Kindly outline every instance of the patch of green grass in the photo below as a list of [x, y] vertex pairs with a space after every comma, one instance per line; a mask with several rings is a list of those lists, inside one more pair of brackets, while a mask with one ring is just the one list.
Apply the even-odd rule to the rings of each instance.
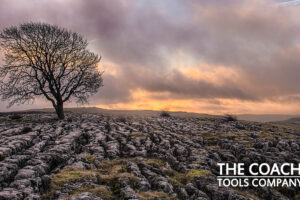
[[97, 168], [98, 173], [97, 174], [99, 183], [101, 184], [110, 186], [111, 189], [114, 194], [118, 194], [120, 189], [119, 186], [118, 179], [120, 178], [124, 179], [128, 179], [131, 186], [133, 187], [137, 184], [139, 180], [138, 177], [137, 177], [132, 174], [127, 172], [126, 166], [129, 161], [134, 159], [117, 159], [115, 160], [106, 160], [97, 165], [98, 170]]
[[196, 176], [207, 177], [212, 175], [212, 173], [210, 171], [201, 169], [191, 169], [187, 174], [188, 177], [192, 178]]
[[167, 176], [168, 181], [174, 186], [177, 187], [183, 187], [188, 181], [188, 177], [186, 176], [187, 175], [176, 171], [172, 169], [168, 169], [170, 170], [165, 170], [164, 172]]
[[95, 156], [91, 155], [87, 155], [86, 158], [90, 163], [95, 163]]
[[[91, 170], [87, 170], [71, 168], [64, 169], [59, 172], [53, 176], [50, 184], [49, 191], [41, 196], [44, 199], [48, 199], [52, 197], [55, 191], [62, 189], [66, 183], [70, 182], [74, 182], [78, 181], [82, 179], [87, 179], [94, 183], [107, 186], [109, 188], [88, 187], [84, 186], [78, 187], [78, 191], [77, 189], [71, 192], [73, 194], [77, 194], [77, 192], [90, 192], [104, 199], [111, 199], [114, 195], [118, 196], [120, 192], [119, 183], [119, 179], [128, 179], [129, 183], [132, 188], [136, 188], [139, 181], [139, 178], [132, 174], [127, 171], [127, 166], [128, 162], [139, 162], [143, 161], [150, 165], [161, 169], [165, 165], [165, 161], [158, 159], [149, 159], [138, 157], [140, 158], [128, 158], [109, 160], [104, 160], [96, 164], [96, 168]], [[94, 162], [94, 155], [82, 155], [91, 162]]]
[[95, 176], [95, 172], [91, 170], [86, 170], [78, 169], [68, 168], [60, 171], [59, 173], [55, 174], [51, 180], [49, 191], [43, 195], [43, 199], [47, 199], [51, 197], [55, 191], [61, 189], [65, 183], [72, 182], [70, 181], [75, 181], [83, 179], [87, 179], [95, 181], [97, 181]]

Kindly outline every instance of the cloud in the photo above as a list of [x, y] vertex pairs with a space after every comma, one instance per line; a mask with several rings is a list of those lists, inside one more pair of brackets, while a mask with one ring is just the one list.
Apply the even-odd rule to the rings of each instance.
[[[260, 103], [268, 101], [283, 103], [283, 99], [297, 101], [300, 94], [299, 84], [300, 62], [299, 58], [300, 50], [299, 38], [300, 40], [299, 6], [281, 6], [270, 0], [259, 0], [197, 1], [193, 0], [183, 1], [176, 0], [168, 2], [173, 6], [168, 6], [160, 1], [155, 0], [151, 1], [139, 0], [126, 1], [122, 0], [88, 0], [68, 1], [32, 0], [26, 1], [26, 6], [22, 0], [4, 0], [0, 8], [0, 28], [29, 21], [41, 21], [59, 25], [78, 32], [86, 36], [90, 42], [90, 48], [103, 56], [101, 68], [105, 68], [104, 79], [104, 88], [100, 89], [99, 93], [91, 98], [91, 105], [121, 105], [125, 106], [135, 102], [134, 92], [141, 90], [148, 92], [150, 100], [168, 99], [168, 101], [202, 101], [209, 102], [229, 100], [233, 101]], [[207, 104], [207, 107], [226, 109], [226, 105]]]
[[300, 5], [300, 1], [298, 0], [287, 0], [289, 1], [285, 0], [281, 0], [283, 1], [280, 1], [282, 5], [287, 6], [296, 6]]

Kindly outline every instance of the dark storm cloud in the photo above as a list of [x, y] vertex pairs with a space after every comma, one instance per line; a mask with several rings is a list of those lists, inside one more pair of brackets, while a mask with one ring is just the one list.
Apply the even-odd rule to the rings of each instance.
[[[93, 0], [62, 1], [34, 0], [25, 1], [17, 0], [4, 0], [0, 8], [0, 28], [29, 21], [41, 21], [60, 25], [86, 35], [90, 42], [90, 47], [103, 56], [103, 63], [108, 62], [113, 63], [118, 66], [118, 73], [110, 74], [107, 68], [104, 77], [104, 88], [90, 100], [93, 104], [102, 103], [106, 104], [131, 101], [130, 92], [138, 88], [152, 92], [169, 92], [171, 97], [180, 99], [189, 98], [225, 98], [257, 101], [265, 99], [275, 99], [285, 95], [291, 96], [300, 94], [300, 80], [298, 76], [300, 72], [299, 48], [300, 26], [298, 15], [299, 8], [278, 6], [274, 2], [257, 0], [201, 1], [190, 0], [186, 1], [169, 1], [175, 5], [169, 7], [157, 1]], [[216, 84], [206, 80], [198, 80], [187, 78], [179, 69], [171, 69], [169, 65], [176, 56], [178, 51], [184, 52], [198, 62], [207, 62], [212, 68], [216, 65], [221, 65], [237, 71], [239, 76], [236, 80], [224, 76], [221, 84]], [[197, 66], [201, 71], [201, 66]]]

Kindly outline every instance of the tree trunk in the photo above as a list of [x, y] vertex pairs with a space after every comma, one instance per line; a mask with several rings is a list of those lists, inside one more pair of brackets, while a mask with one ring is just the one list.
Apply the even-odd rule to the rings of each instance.
[[63, 103], [58, 102], [56, 108], [55, 108], [57, 115], [59, 119], [64, 119], [65, 118], [64, 113], [63, 107]]

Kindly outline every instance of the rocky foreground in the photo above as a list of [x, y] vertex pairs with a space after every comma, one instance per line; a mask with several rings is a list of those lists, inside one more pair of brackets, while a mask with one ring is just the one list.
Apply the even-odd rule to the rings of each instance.
[[242, 121], [234, 121], [211, 117], [188, 118], [170, 117], [150, 117], [146, 118], [118, 117], [112, 117], [88, 114], [79, 115], [69, 114], [66, 120], [60, 121], [54, 120], [55, 115], [47, 114], [27, 114], [21, 119], [9, 119], [7, 115], [0, 118], [0, 199], [65, 199], [76, 200], [83, 199], [87, 200], [92, 199], [196, 199], [200, 200], [211, 199], [268, 199], [295, 199], [300, 198], [299, 192], [300, 188], [255, 188], [251, 187], [243, 188], [218, 187], [216, 176], [219, 174], [217, 162], [242, 162], [248, 165], [253, 162], [282, 163], [286, 162], [293, 163], [300, 163], [300, 135], [297, 129], [282, 126]]

